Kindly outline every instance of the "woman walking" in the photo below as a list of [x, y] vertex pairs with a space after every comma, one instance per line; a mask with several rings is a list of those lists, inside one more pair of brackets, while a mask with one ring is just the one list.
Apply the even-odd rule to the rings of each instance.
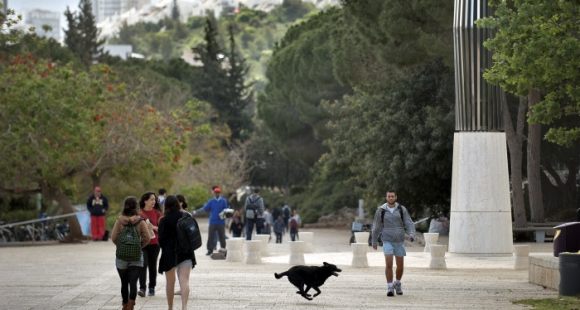
[[176, 268], [181, 291], [182, 309], [187, 309], [187, 302], [189, 294], [189, 278], [191, 269], [196, 265], [195, 253], [183, 253], [178, 250], [176, 246], [177, 238], [177, 233], [176, 229], [178, 220], [183, 216], [188, 216], [181, 209], [178, 199], [173, 195], [169, 195], [165, 201], [165, 212], [159, 223], [159, 244], [161, 248], [161, 258], [159, 264], [159, 274], [165, 272], [166, 280], [166, 292], [168, 305], [168, 309], [172, 309], [173, 305]]
[[[133, 310], [135, 305], [135, 301], [137, 294], [137, 282], [140, 270], [143, 266], [143, 255], [142, 252], [140, 260], [134, 261], [127, 261], [116, 258], [116, 267], [121, 280], [121, 290], [123, 310]], [[117, 245], [119, 237], [125, 226], [132, 225], [136, 225], [136, 229], [140, 237], [141, 244], [141, 248], [145, 247], [149, 242], [149, 231], [146, 223], [140, 219], [138, 202], [136, 197], [130, 196], [125, 199], [122, 214], [115, 223], [112, 233], [111, 238], [114, 244]]]
[[154, 232], [154, 236], [152, 236], [147, 246], [143, 247], [144, 267], [140, 269], [139, 280], [140, 289], [138, 295], [145, 298], [145, 294], [147, 285], [147, 270], [149, 273], [149, 287], [148, 296], [154, 296], [155, 292], [157, 273], [157, 261], [160, 250], [158, 242], [158, 222], [161, 217], [161, 210], [159, 202], [155, 193], [151, 191], [148, 191], [141, 196], [139, 203], [141, 210], [140, 217], [148, 223], [148, 228]]

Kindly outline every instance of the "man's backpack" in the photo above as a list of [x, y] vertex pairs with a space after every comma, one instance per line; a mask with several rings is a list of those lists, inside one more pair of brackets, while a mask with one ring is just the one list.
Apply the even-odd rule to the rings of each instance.
[[285, 218], [289, 218], [290, 216], [290, 209], [289, 207], [285, 207], [283, 210], [284, 216]]
[[136, 227], [137, 227], [142, 220], [141, 218], [134, 224], [129, 223], [125, 225], [119, 236], [117, 240], [116, 255], [117, 258], [128, 262], [136, 261], [140, 261], [142, 253], [141, 244], [141, 238], [138, 231]]
[[291, 229], [292, 228], [298, 228], [298, 223], [296, 219], [295, 218], [291, 218], [289, 224]]
[[246, 219], [257, 219], [260, 209], [259, 200], [262, 198], [258, 196], [253, 199], [250, 196], [248, 199], [248, 204], [246, 207], [246, 211], [245, 216], [246, 214]]
[[182, 217], [178, 220], [177, 225], [177, 243], [177, 249], [182, 253], [191, 253], [202, 246], [202, 242], [201, 235], [197, 221], [187, 212], [183, 212]]

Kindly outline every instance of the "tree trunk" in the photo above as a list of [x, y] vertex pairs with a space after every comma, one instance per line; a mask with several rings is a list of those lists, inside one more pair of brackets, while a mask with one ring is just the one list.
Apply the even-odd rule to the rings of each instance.
[[[51, 187], [47, 184], [45, 182], [41, 182], [41, 186], [42, 194], [44, 197], [48, 204], [52, 204], [53, 200], [56, 200], [59, 206], [62, 210], [64, 214], [69, 214], [75, 212], [69, 199], [63, 194], [61, 190], [57, 188]], [[76, 242], [80, 242], [83, 238], [82, 230], [81, 229], [80, 224], [76, 216], [71, 216], [67, 218], [69, 226], [69, 235], [70, 241]]]
[[[527, 167], [529, 196], [531, 219], [531, 223], [541, 223], [545, 221], [542, 192], [541, 179], [541, 150], [540, 146], [542, 137], [540, 123], [528, 124]], [[531, 113], [531, 107], [540, 101], [540, 92], [533, 89], [530, 93], [528, 101], [529, 113]]]
[[100, 186], [101, 181], [101, 176], [100, 171], [96, 171], [92, 173], [91, 174], [92, 183], [93, 187], [92, 186], [91, 190], [98, 186]]
[[510, 113], [507, 104], [505, 93], [504, 92], [503, 99], [504, 103], [503, 112], [503, 116], [507, 142], [509, 150], [510, 160], [510, 175], [512, 191], [512, 197], [514, 220], [514, 226], [518, 228], [522, 228], [527, 226], [526, 211], [524, 201], [524, 192], [522, 186], [522, 164], [523, 152], [522, 148], [523, 144], [523, 134], [525, 121], [525, 117], [527, 109], [527, 98], [520, 98], [519, 102], [517, 118], [516, 128], [514, 129]]

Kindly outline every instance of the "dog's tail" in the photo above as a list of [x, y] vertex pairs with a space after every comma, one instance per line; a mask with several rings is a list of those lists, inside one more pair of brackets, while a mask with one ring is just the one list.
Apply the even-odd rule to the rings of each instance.
[[276, 279], [278, 279], [282, 278], [282, 277], [287, 275], [287, 272], [284, 272], [280, 274], [276, 273], [274, 274]]

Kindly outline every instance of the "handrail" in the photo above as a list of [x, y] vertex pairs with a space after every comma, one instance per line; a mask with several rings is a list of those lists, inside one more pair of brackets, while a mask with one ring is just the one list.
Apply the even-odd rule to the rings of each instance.
[[49, 216], [45, 218], [30, 220], [19, 222], [0, 225], [0, 228], [10, 228], [14, 226], [16, 226], [33, 223], [62, 218], [74, 216], [78, 214], [84, 214], [90, 212], [88, 211], [84, 211], [82, 212], [78, 212], [61, 215], [55, 216]]

